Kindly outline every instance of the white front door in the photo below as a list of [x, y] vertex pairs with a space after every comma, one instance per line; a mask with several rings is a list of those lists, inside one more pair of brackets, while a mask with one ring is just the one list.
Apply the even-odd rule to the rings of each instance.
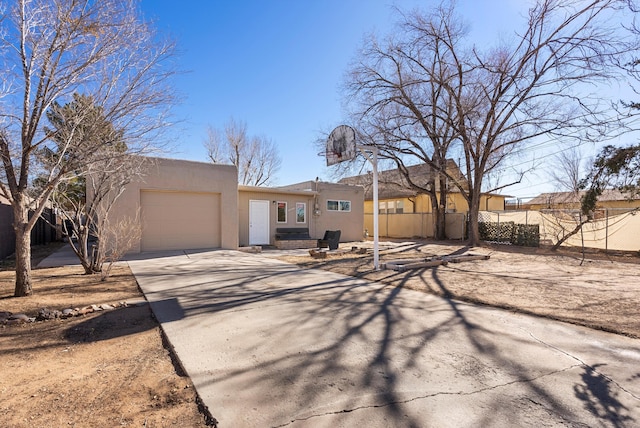
[[270, 204], [268, 200], [249, 200], [249, 245], [266, 245], [270, 244], [269, 227], [269, 206]]

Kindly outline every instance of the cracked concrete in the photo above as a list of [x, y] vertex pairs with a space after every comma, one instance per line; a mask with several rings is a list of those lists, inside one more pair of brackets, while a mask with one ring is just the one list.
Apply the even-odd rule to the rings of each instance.
[[256, 254], [225, 251], [162, 255], [128, 262], [178, 356], [219, 427], [376, 427], [575, 426], [628, 427], [640, 425], [640, 341], [548, 320], [443, 299], [410, 290], [393, 288], [324, 271], [306, 270]]

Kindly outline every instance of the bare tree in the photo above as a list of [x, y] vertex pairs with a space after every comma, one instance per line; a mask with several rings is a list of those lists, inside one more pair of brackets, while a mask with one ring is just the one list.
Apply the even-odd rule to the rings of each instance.
[[[115, 254], [124, 255], [121, 250], [125, 247], [123, 238], [113, 237], [114, 230], [121, 230], [129, 220], [124, 219], [122, 224], [112, 222], [109, 218], [110, 210], [120, 197], [129, 183], [136, 178], [144, 176], [151, 164], [150, 160], [145, 157], [123, 153], [118, 156], [110, 154], [100, 161], [93, 162], [85, 171], [84, 185], [82, 191], [77, 191], [75, 187], [75, 179], [70, 180], [72, 184], [71, 191], [66, 181], [61, 182], [50, 199], [63, 219], [63, 231], [69, 238], [69, 243], [87, 274], [102, 272], [107, 255], [112, 259]], [[128, 234], [135, 232], [132, 227]], [[131, 248], [124, 248], [125, 252]]]
[[118, 261], [139, 242], [142, 236], [142, 227], [139, 216], [139, 212], [133, 217], [123, 217], [116, 220], [109, 219], [109, 211], [103, 211], [104, 207], [98, 212], [99, 218], [104, 219], [98, 232], [99, 245], [96, 249], [95, 259], [95, 263], [99, 268], [101, 279], [104, 282], [110, 275], [114, 263]]
[[264, 136], [247, 136], [247, 124], [230, 119], [225, 125], [224, 132], [209, 126], [207, 132], [207, 138], [204, 143], [210, 161], [214, 163], [229, 163], [235, 165], [238, 169], [238, 179], [240, 184], [256, 186], [267, 185], [274, 179], [275, 175], [281, 164], [281, 160], [275, 143]]
[[[592, 93], [592, 85], [601, 85], [621, 76], [622, 70], [619, 66], [637, 46], [634, 39], [622, 36], [618, 12], [628, 2], [619, 0], [539, 0], [530, 10], [521, 33], [491, 49], [479, 48], [468, 41], [466, 28], [452, 5], [444, 5], [427, 14], [417, 11], [405, 15], [397, 31], [382, 44], [373, 38], [368, 41], [348, 76], [347, 85], [354, 114], [354, 123], [385, 156], [395, 160], [401, 171], [404, 164], [418, 161], [429, 165], [459, 190], [469, 204], [469, 244], [479, 244], [478, 217], [481, 196], [484, 192], [497, 191], [513, 183], [490, 189], [484, 189], [484, 178], [507, 160], [519, 148], [544, 135], [567, 139], [597, 139], [624, 131], [624, 123], [617, 111]], [[442, 159], [460, 152], [462, 177], [452, 176], [443, 166]], [[412, 183], [427, 193], [430, 189], [421, 183]]]
[[[120, 250], [105, 252], [108, 248], [113, 246], [110, 241], [122, 243], [122, 239], [114, 239], [110, 232], [110, 227], [121, 226], [110, 222], [108, 218], [110, 210], [131, 180], [144, 174], [151, 159], [130, 154], [123, 132], [106, 119], [103, 108], [94, 104], [92, 97], [75, 93], [72, 101], [64, 105], [54, 102], [46, 114], [50, 126], [45, 126], [45, 132], [54, 143], [56, 147], [45, 147], [41, 152], [39, 166], [43, 166], [45, 170], [51, 170], [50, 165], [61, 163], [61, 157], [65, 158], [63, 162], [73, 171], [77, 173], [59, 181], [50, 199], [51, 202], [63, 219], [62, 228], [74, 252], [78, 257], [87, 274], [101, 272], [106, 254], [119, 254]], [[38, 177], [35, 181], [34, 193], [40, 192], [42, 186], [48, 183], [47, 177]], [[96, 240], [96, 247], [90, 246], [92, 238]], [[90, 157], [93, 162], [84, 163]], [[85, 151], [92, 151], [90, 156]]]
[[[0, 96], [0, 156], [3, 166], [0, 178], [0, 192], [12, 203], [14, 214], [14, 228], [16, 236], [16, 297], [32, 294], [30, 250], [30, 232], [58, 184], [74, 176], [84, 175], [93, 164], [105, 158], [100, 142], [77, 139], [72, 131], [65, 142], [54, 142], [44, 128], [43, 115], [58, 102], [69, 102], [74, 93], [90, 95], [106, 119], [122, 132], [130, 153], [146, 153], [157, 142], [160, 132], [167, 125], [168, 110], [176, 102], [168, 80], [175, 73], [171, 60], [174, 54], [174, 43], [162, 40], [139, 15], [137, 0], [63, 0], [59, 1], [17, 0], [0, 3], [2, 14], [0, 34], [0, 63], [4, 72]], [[38, 192], [30, 188], [34, 175], [42, 178]], [[39, 165], [38, 160], [47, 159], [47, 148], [58, 155]]]
[[579, 193], [581, 180], [584, 178], [582, 166], [583, 162], [583, 157], [579, 146], [573, 146], [555, 154], [547, 171], [552, 180], [564, 191], [570, 192], [576, 195]]

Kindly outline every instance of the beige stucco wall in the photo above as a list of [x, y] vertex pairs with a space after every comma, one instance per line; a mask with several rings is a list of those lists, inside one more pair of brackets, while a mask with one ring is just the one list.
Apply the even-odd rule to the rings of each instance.
[[[362, 187], [331, 183], [317, 182], [305, 182], [283, 188], [255, 188], [240, 186], [238, 194], [239, 246], [249, 245], [249, 200], [270, 200], [269, 219], [270, 244], [274, 244], [275, 240], [276, 228], [283, 227], [307, 227], [312, 238], [322, 238], [326, 230], [341, 230], [341, 242], [362, 240], [364, 228], [364, 191]], [[351, 212], [337, 211], [327, 211], [327, 200], [336, 200], [351, 201]], [[287, 223], [277, 223], [277, 202], [287, 202]], [[306, 203], [306, 223], [297, 223], [295, 213], [296, 203]]]
[[[388, 202], [403, 201], [403, 214], [395, 213], [379, 214], [379, 237], [406, 238], [418, 237], [429, 238], [435, 235], [434, 219], [429, 196], [422, 194], [410, 199], [406, 198], [380, 199], [380, 202]], [[465, 215], [468, 211], [468, 204], [460, 193], [450, 193], [447, 198], [446, 231], [448, 239], [463, 239], [465, 234]], [[481, 211], [487, 207], [491, 210], [503, 210], [505, 197], [500, 195], [482, 195], [480, 205]], [[364, 202], [365, 221], [364, 226], [370, 236], [373, 236], [373, 201], [368, 200]]]
[[[219, 202], [220, 213], [212, 213], [211, 220], [220, 219], [220, 247], [227, 249], [236, 249], [238, 245], [238, 206], [237, 173], [235, 166], [229, 165], [216, 165], [205, 163], [172, 159], [150, 158], [150, 164], [145, 177], [130, 183], [111, 211], [110, 218], [114, 220], [126, 216], [132, 217], [139, 216], [141, 205], [141, 195], [143, 191], [184, 192], [210, 194], [214, 195]], [[198, 228], [197, 224], [186, 225], [168, 222], [166, 228]], [[131, 251], [140, 253], [141, 247], [139, 242]], [[188, 211], [191, 207], [185, 206], [180, 208]]]
[[[379, 214], [378, 223], [379, 225], [378, 230], [379, 236], [393, 238], [410, 238], [419, 237], [426, 238], [434, 236], [434, 226], [433, 215], [430, 213], [410, 213], [406, 214]], [[366, 213], [364, 225], [369, 237], [373, 237], [373, 213]]]
[[[312, 216], [315, 223], [316, 230], [320, 231], [320, 238], [324, 235], [324, 230], [341, 230], [341, 242], [354, 241], [359, 241], [363, 239], [364, 235], [364, 189], [359, 186], [348, 186], [340, 184], [320, 182], [318, 184], [318, 212]], [[327, 211], [327, 200], [347, 200], [351, 202], [351, 212], [333, 211]]]

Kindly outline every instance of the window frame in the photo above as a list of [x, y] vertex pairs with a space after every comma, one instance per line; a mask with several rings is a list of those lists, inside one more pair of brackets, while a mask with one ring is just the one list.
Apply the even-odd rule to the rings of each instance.
[[[303, 202], [296, 202], [296, 210], [295, 212], [296, 224], [305, 224], [307, 223], [306, 219], [307, 215], [306, 214], [306, 206], [307, 204]], [[302, 221], [299, 221], [299, 209], [302, 208]]]
[[[351, 212], [351, 201], [349, 200], [343, 200], [327, 199], [327, 211], [336, 212]], [[336, 209], [332, 209], [330, 205], [334, 205], [335, 204]], [[345, 209], [344, 210], [345, 205], [349, 208]]]
[[[276, 222], [280, 224], [286, 224], [287, 222], [287, 202], [285, 201], [277, 201], [276, 204]], [[281, 205], [283, 204], [284, 211], [283, 209], [284, 216], [284, 220], [282, 222], [280, 219], [280, 213]]]

